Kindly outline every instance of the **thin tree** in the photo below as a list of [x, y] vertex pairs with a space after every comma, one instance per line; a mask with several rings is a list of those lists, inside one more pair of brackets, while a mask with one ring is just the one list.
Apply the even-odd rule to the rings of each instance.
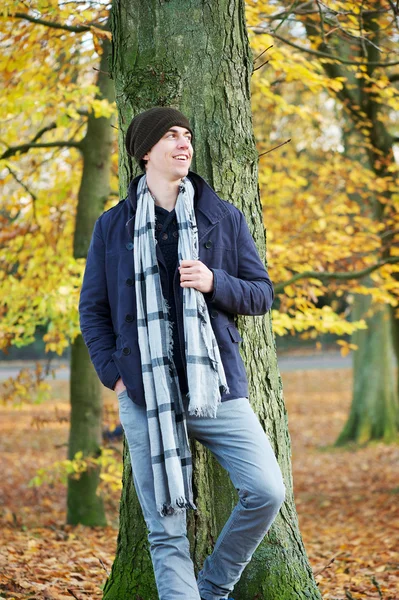
[[[74, 235], [74, 258], [86, 258], [95, 221], [103, 210], [110, 193], [111, 162], [113, 133], [111, 118], [104, 117], [98, 118], [91, 112], [88, 118], [86, 135], [79, 144], [83, 161], [83, 172], [78, 197], [78, 202]], [[101, 452], [102, 432], [102, 396], [101, 385], [90, 359], [81, 334], [71, 344], [71, 363], [70, 388], [71, 416], [68, 455], [71, 460], [79, 450], [85, 455], [97, 456]], [[68, 482], [67, 505], [67, 522], [72, 524], [97, 525], [106, 525], [106, 520], [102, 498], [97, 492], [101, 468], [91, 467], [80, 475], [78, 479], [69, 477]], [[111, 43], [105, 38], [102, 42], [102, 53], [97, 81], [99, 90], [98, 97], [112, 102], [114, 98], [114, 87], [108, 73], [108, 61]]]
[[[79, 191], [74, 234], [74, 258], [86, 258], [95, 220], [101, 213], [110, 194], [111, 161], [113, 140], [112, 117], [97, 117], [93, 109], [88, 114], [83, 111], [83, 116], [87, 118], [86, 132], [83, 138], [45, 142], [41, 140], [48, 131], [57, 129], [56, 123], [52, 123], [38, 131], [31, 141], [7, 149], [0, 158], [4, 159], [23, 154], [39, 148], [77, 148], [81, 154], [83, 168]], [[101, 451], [102, 433], [102, 397], [101, 386], [88, 355], [82, 336], [78, 335], [71, 345], [71, 370], [70, 381], [71, 419], [68, 449], [68, 458], [72, 460], [77, 452], [82, 452], [82, 456], [98, 456]], [[106, 518], [102, 499], [97, 493], [100, 471], [100, 467], [91, 467], [77, 478], [72, 477], [68, 478], [67, 505], [67, 522], [71, 524], [98, 525], [106, 525]], [[97, 33], [101, 35], [102, 54], [96, 83], [98, 88], [97, 100], [106, 100], [110, 103], [114, 101], [114, 87], [108, 73], [108, 61], [110, 50], [109, 31], [100, 23], [95, 25]], [[30, 15], [26, 12], [12, 14], [12, 18], [31, 22], [35, 25], [77, 34], [89, 32], [92, 26], [79, 25], [74, 26]]]

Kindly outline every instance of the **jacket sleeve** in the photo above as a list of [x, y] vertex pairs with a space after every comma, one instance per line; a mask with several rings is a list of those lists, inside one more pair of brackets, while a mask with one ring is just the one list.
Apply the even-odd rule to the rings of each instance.
[[243, 213], [239, 210], [240, 220], [240, 225], [237, 242], [238, 252], [238, 277], [233, 276], [222, 269], [212, 269], [214, 276], [214, 288], [210, 299], [216, 308], [235, 314], [246, 315], [263, 315], [271, 308], [274, 298], [273, 286], [266, 269], [261, 260]]
[[112, 323], [108, 298], [105, 265], [105, 246], [102, 234], [100, 216], [95, 225], [88, 253], [85, 272], [79, 301], [80, 326], [85, 343], [88, 348], [90, 357], [96, 371], [101, 381], [106, 387], [113, 389], [120, 376], [111, 354], [116, 350], [115, 342], [116, 338]]

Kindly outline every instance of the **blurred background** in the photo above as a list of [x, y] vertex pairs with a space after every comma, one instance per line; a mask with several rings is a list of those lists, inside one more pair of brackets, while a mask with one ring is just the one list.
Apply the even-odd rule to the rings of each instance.
[[[259, 184], [267, 242], [268, 269], [276, 291], [272, 317], [292, 440], [294, 487], [301, 530], [323, 599], [399, 598], [399, 443], [398, 357], [399, 353], [399, 175], [399, 4], [390, 0], [285, 2], [248, 0], [245, 4], [249, 39], [253, 53], [252, 96], [253, 122], [259, 157]], [[0, 24], [0, 65], [2, 118], [0, 140], [0, 310], [1, 471], [3, 475], [0, 512], [5, 542], [0, 550], [4, 568], [0, 577], [0, 595], [5, 598], [55, 598], [80, 597], [101, 598], [100, 583], [111, 567], [116, 541], [123, 446], [114, 394], [93, 383], [93, 374], [78, 368], [82, 350], [77, 308], [89, 233], [83, 224], [118, 202], [118, 135], [113, 86], [107, 67], [111, 36], [108, 26], [110, 3], [38, 0], [23, 2], [6, 0]], [[102, 416], [98, 422], [102, 449], [87, 459], [86, 448], [76, 453], [70, 429], [70, 395], [85, 375], [103, 398]], [[94, 475], [99, 505], [89, 531], [69, 507], [66, 518], [67, 482]], [[102, 194], [90, 169], [97, 160], [103, 165]], [[29, 569], [38, 573], [33, 582]]]

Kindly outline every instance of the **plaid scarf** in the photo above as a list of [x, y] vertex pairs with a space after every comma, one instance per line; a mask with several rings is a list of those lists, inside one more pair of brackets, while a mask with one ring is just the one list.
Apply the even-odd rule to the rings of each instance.
[[[159, 513], [164, 516], [190, 508], [195, 509], [192, 488], [192, 463], [184, 409], [177, 372], [173, 359], [172, 336], [173, 323], [169, 320], [168, 307], [163, 296], [156, 253], [154, 200], [144, 175], [139, 181], [137, 191], [137, 207], [134, 232], [134, 260], [138, 334], [145, 394], [156, 502]], [[229, 392], [218, 346], [212, 329], [206, 304], [202, 293], [193, 288], [183, 288], [183, 317], [188, 386], [189, 414], [215, 418], [222, 392]], [[198, 260], [198, 235], [194, 210], [194, 187], [186, 176], [181, 183], [175, 209], [179, 232], [178, 251], [179, 264], [182, 259]]]

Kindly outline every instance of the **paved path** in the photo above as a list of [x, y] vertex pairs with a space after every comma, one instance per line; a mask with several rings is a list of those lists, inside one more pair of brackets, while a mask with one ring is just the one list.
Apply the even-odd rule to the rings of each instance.
[[[278, 360], [280, 371], [285, 372], [301, 370], [341, 369], [351, 368], [352, 364], [352, 356], [342, 357], [339, 352], [334, 352], [327, 352], [301, 356], [288, 354], [280, 356]], [[27, 361], [24, 363], [14, 364], [10, 364], [4, 361], [0, 361], [0, 380], [4, 380], [11, 376], [16, 376], [22, 367], [33, 367], [35, 362]], [[58, 364], [53, 367], [55, 369], [56, 379], [63, 380], [68, 380], [70, 375], [69, 365], [66, 363]]]
[[278, 361], [279, 367], [281, 372], [287, 371], [308, 370], [337, 369], [347, 369], [352, 367], [352, 356], [350, 355], [344, 357], [338, 352], [328, 351], [330, 352], [322, 352], [312, 355], [305, 355], [301, 356], [293, 355], [285, 355], [279, 356]]

